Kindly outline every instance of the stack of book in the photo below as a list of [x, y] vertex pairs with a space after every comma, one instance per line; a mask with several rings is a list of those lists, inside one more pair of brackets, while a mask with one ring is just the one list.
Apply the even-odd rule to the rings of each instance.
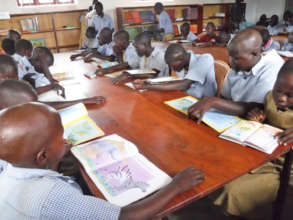
[[183, 16], [185, 20], [194, 20], [198, 19], [198, 9], [196, 8], [186, 8], [188, 9], [183, 9]]

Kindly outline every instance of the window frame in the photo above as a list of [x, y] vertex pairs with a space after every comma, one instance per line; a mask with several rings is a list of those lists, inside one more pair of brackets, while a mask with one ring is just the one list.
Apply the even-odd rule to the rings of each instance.
[[40, 3], [39, 0], [33, 0], [33, 3], [23, 3], [22, 5], [21, 0], [17, 0], [17, 5], [20, 6], [38, 6], [49, 5], [47, 6], [56, 5], [64, 5], [73, 4], [77, 1], [75, 0], [70, 0], [70, 2], [61, 2], [58, 0], [53, 0], [53, 2], [51, 3]]

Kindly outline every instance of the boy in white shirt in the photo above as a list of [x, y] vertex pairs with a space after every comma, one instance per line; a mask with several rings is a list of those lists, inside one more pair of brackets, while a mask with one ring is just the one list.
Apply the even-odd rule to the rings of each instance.
[[197, 36], [195, 34], [190, 31], [190, 24], [186, 22], [180, 26], [180, 28], [183, 40], [186, 40], [192, 42], [196, 40], [197, 38]]

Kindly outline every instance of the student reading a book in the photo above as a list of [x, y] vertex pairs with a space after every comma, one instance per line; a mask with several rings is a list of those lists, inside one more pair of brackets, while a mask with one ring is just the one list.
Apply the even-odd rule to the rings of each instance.
[[[1, 186], [0, 203], [0, 209], [5, 211], [2, 217], [9, 219], [29, 218], [40, 219], [102, 219], [106, 220], [123, 219], [151, 219], [166, 205], [176, 196], [181, 193], [194, 187], [202, 182], [204, 178], [203, 174], [194, 168], [188, 168], [176, 175], [171, 183], [149, 197], [140, 201], [122, 208], [111, 204], [98, 198], [83, 195], [78, 185], [71, 179], [58, 173], [54, 169], [67, 151], [64, 145], [63, 133], [63, 129], [59, 115], [54, 109], [42, 104], [32, 103], [14, 107], [1, 111], [0, 116], [1, 125], [0, 130], [0, 135], [6, 140], [1, 144], [0, 151], [0, 182]], [[11, 135], [10, 131], [15, 129], [19, 130]], [[23, 203], [27, 204], [24, 209]], [[29, 126], [32, 124], [36, 126]]]
[[139, 66], [138, 60], [138, 56], [134, 47], [130, 42], [129, 40], [129, 36], [128, 32], [124, 30], [119, 30], [121, 31], [117, 31], [114, 35], [114, 42], [113, 51], [115, 56], [119, 63], [119, 64], [108, 68], [100, 69], [96, 70], [96, 75], [102, 75], [131, 68], [136, 70]]
[[182, 39], [185, 40], [192, 42], [196, 40], [197, 38], [197, 36], [193, 33], [190, 31], [190, 24], [186, 22], [184, 23], [180, 26], [181, 33], [182, 35]]
[[215, 96], [217, 89], [217, 85], [215, 77], [214, 66], [214, 61], [213, 57], [209, 54], [205, 54], [199, 55], [195, 54], [191, 51], [186, 51], [181, 45], [177, 44], [171, 44], [167, 49], [165, 55], [165, 59], [166, 63], [170, 66], [172, 70], [176, 71], [176, 76], [181, 77], [183, 80], [169, 84], [156, 85], [147, 83], [147, 81], [139, 80], [134, 81], [135, 88], [138, 89], [161, 90], [169, 91], [172, 90], [180, 90], [185, 91], [189, 94], [198, 98], [201, 98], [207, 96]]
[[157, 2], [154, 6], [155, 13], [158, 15], [159, 23], [159, 29], [155, 32], [161, 33], [163, 37], [162, 38], [163, 41], [169, 41], [173, 39], [174, 37], [173, 23], [172, 22], [169, 15], [168, 14], [164, 9], [164, 7], [162, 3], [161, 2]]
[[280, 25], [279, 24], [279, 19], [278, 15], [272, 15], [270, 19], [270, 20], [269, 24], [267, 28], [271, 36], [272, 35], [277, 35], [281, 32], [284, 31], [282, 26]]
[[17, 66], [15, 62], [11, 56], [1, 54], [0, 57], [0, 82], [1, 82], [7, 79], [13, 79], [17, 80], [18, 78], [18, 70]]
[[103, 8], [103, 4], [100, 2], [96, 2], [95, 6], [96, 14], [97, 15], [93, 16], [92, 23], [89, 25], [94, 27], [98, 35], [100, 34], [101, 30], [105, 27], [107, 27], [111, 29], [113, 33], [114, 29], [114, 24], [113, 19], [109, 15], [104, 13]]
[[278, 50], [280, 50], [280, 46], [279, 42], [274, 40], [271, 36], [268, 30], [266, 29], [263, 29], [259, 30], [263, 40], [262, 51], [268, 51], [273, 49]]
[[[152, 39], [149, 33], [147, 32], [142, 32], [135, 37], [134, 42], [133, 44], [136, 50], [138, 57], [137, 55], [139, 65], [139, 69], [144, 70], [154, 70], [159, 73], [154, 76], [158, 77], [169, 76], [169, 68], [164, 59], [165, 54], [165, 50], [163, 48], [157, 47], [153, 47], [151, 43]], [[132, 75], [126, 72], [124, 72], [113, 80], [114, 83], [119, 83], [126, 80], [133, 80], [137, 78], [136, 76]]]
[[283, 51], [289, 51], [293, 52], [293, 29], [292, 32], [291, 31], [288, 35], [288, 39], [284, 44], [281, 49]]
[[5, 53], [6, 54], [11, 56], [12, 55], [15, 53], [15, 41], [11, 39], [8, 38], [4, 38], [2, 41], [2, 42], [1, 46]]
[[[24, 74], [22, 73], [26, 73], [26, 66], [29, 66], [30, 64], [29, 58], [31, 57], [33, 49], [33, 46], [30, 41], [29, 41], [25, 39], [21, 39], [17, 41], [15, 47], [16, 51], [14, 55], [12, 55], [12, 56], [16, 63], [18, 67], [18, 72]], [[25, 76], [23, 75], [18, 75], [18, 78], [21, 79]]]
[[[38, 97], [37, 93], [33, 87], [31, 85], [24, 81], [20, 81], [11, 79], [8, 79], [1, 82], [0, 83], [0, 110], [10, 107], [15, 105], [28, 103], [31, 102], [38, 102]], [[91, 104], [102, 104], [105, 100], [105, 98], [101, 96], [95, 96], [93, 97], [69, 101], [44, 102], [41, 103], [43, 103], [51, 106], [55, 108], [55, 109], [59, 109], [67, 107], [78, 103]]]
[[21, 34], [16, 30], [10, 29], [8, 32], [8, 33], [7, 37], [12, 40], [16, 42], [17, 40], [21, 39]]
[[208, 22], [206, 26], [206, 32], [203, 33], [199, 35], [196, 41], [193, 45], [196, 46], [210, 46], [215, 44], [216, 42], [217, 37], [216, 32], [216, 27], [214, 23], [212, 22]]
[[[204, 114], [212, 108], [215, 108], [227, 113], [239, 115], [243, 115], [256, 105], [264, 103], [266, 94], [272, 89], [277, 76], [278, 72], [284, 63], [284, 61], [274, 50], [263, 56], [261, 55], [262, 39], [258, 30], [248, 28], [238, 33], [232, 40], [228, 46], [228, 50], [229, 52], [231, 69], [225, 82], [222, 92], [222, 98], [212, 97], [206, 97], [191, 107], [190, 107], [188, 111], [191, 117], [199, 117], [199, 121], [201, 120]], [[247, 103], [245, 107], [243, 109], [243, 103]]]

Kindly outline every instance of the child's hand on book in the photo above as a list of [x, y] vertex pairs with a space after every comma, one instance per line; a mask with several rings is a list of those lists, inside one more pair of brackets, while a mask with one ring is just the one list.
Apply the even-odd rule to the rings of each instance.
[[92, 57], [91, 56], [87, 56], [83, 59], [85, 63], [88, 63], [92, 61]]
[[179, 189], [178, 193], [182, 193], [193, 188], [194, 187], [198, 185], [204, 181], [204, 176], [203, 172], [193, 167], [189, 167], [180, 172], [174, 177], [172, 182], [171, 183], [172, 187], [173, 185], [178, 191]]
[[53, 85], [52, 83], [53, 89], [57, 90], [58, 95], [61, 95], [64, 99], [65, 97], [65, 91], [64, 87], [63, 87], [57, 83], [53, 83]]
[[147, 84], [145, 80], [138, 79], [134, 81], [133, 80], [133, 84], [136, 90], [137, 89], [138, 90], [147, 89]]
[[105, 97], [99, 96], [95, 96], [93, 97], [84, 99], [83, 103], [86, 104], [100, 104], [104, 102], [105, 102]]
[[289, 144], [292, 144], [293, 142], [293, 127], [291, 128], [289, 128], [277, 135], [277, 136], [279, 140], [279, 144], [281, 145], [285, 145], [285, 146]]
[[102, 76], [106, 74], [107, 73], [106, 69], [100, 69], [96, 70], [95, 74], [99, 76]]
[[189, 106], [188, 113], [189, 117], [193, 119], [198, 118], [198, 123], [200, 123], [205, 113], [207, 112], [213, 107], [214, 97], [206, 97], [196, 103], [190, 107]]
[[71, 55], [70, 58], [71, 61], [73, 61], [80, 55], [76, 54], [75, 55]]
[[112, 82], [114, 84], [118, 84], [127, 80], [130, 78], [131, 78], [131, 76], [127, 71], [123, 71], [120, 75], [113, 79]]
[[254, 108], [254, 109], [247, 113], [247, 117], [245, 117], [249, 120], [256, 121], [262, 123], [265, 121], [266, 117], [266, 116], [263, 111], [264, 110], [262, 110], [258, 108]]

